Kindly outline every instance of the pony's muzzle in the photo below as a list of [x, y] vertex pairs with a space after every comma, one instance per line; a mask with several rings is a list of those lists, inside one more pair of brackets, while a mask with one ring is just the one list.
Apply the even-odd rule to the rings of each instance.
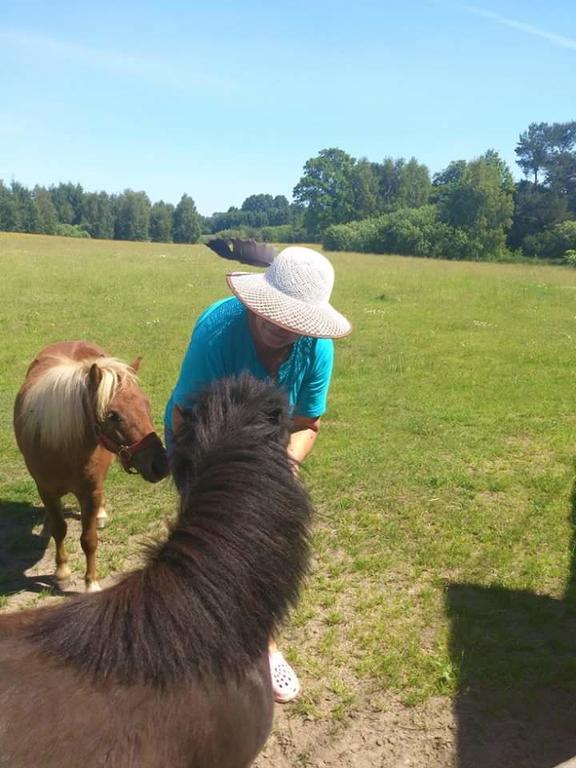
[[166, 477], [169, 472], [167, 453], [161, 440], [155, 433], [148, 442], [145, 448], [132, 455], [131, 460], [131, 465], [146, 481], [154, 483], [158, 482]]

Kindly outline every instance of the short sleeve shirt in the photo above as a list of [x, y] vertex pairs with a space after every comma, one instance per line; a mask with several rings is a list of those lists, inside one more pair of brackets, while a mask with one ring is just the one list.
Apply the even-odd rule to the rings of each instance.
[[[175, 404], [185, 410], [192, 406], [198, 392], [211, 382], [223, 378], [248, 372], [260, 379], [272, 379], [259, 359], [249, 327], [247, 309], [235, 296], [213, 303], [198, 319], [182, 364], [180, 374], [165, 411], [165, 426], [167, 438], [171, 437], [172, 412]], [[315, 418], [322, 416], [325, 412], [334, 356], [332, 340], [300, 336], [293, 344], [290, 356], [278, 369], [275, 380], [286, 392], [293, 415]]]

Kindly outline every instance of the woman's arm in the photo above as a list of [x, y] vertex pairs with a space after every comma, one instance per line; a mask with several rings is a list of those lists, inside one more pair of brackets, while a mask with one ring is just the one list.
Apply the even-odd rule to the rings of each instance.
[[302, 463], [305, 458], [310, 452], [316, 439], [320, 426], [320, 418], [313, 418], [297, 416], [292, 419], [292, 433], [289, 441], [288, 450], [289, 456], [297, 462], [296, 466]]

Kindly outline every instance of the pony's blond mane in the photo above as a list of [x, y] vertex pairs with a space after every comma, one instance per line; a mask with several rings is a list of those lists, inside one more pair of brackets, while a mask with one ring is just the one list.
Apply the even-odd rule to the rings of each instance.
[[79, 361], [61, 357], [39, 377], [24, 394], [19, 416], [19, 424], [24, 442], [38, 440], [43, 447], [58, 448], [70, 448], [81, 443], [86, 435], [86, 396], [89, 370], [93, 364], [97, 365], [102, 374], [95, 398], [95, 418], [99, 420], [103, 419], [108, 406], [120, 387], [126, 383], [136, 382], [136, 375], [129, 365], [113, 357], [98, 357]]

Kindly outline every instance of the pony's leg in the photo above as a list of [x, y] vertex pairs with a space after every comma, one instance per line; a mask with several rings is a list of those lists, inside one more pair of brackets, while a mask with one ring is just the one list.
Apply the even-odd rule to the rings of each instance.
[[86, 558], [86, 563], [85, 586], [87, 592], [91, 592], [100, 591], [101, 588], [98, 582], [96, 572], [96, 552], [98, 543], [97, 522], [97, 516], [98, 512], [102, 507], [102, 500], [103, 494], [101, 489], [96, 488], [79, 499], [81, 508], [81, 520], [82, 524], [81, 545]]
[[68, 556], [65, 550], [64, 541], [67, 531], [67, 524], [64, 517], [63, 509], [60, 497], [43, 489], [38, 488], [39, 494], [44, 504], [47, 518], [50, 524], [51, 532], [55, 542], [56, 552], [56, 566], [55, 577], [60, 586], [66, 585], [70, 578], [71, 572], [68, 563]]

